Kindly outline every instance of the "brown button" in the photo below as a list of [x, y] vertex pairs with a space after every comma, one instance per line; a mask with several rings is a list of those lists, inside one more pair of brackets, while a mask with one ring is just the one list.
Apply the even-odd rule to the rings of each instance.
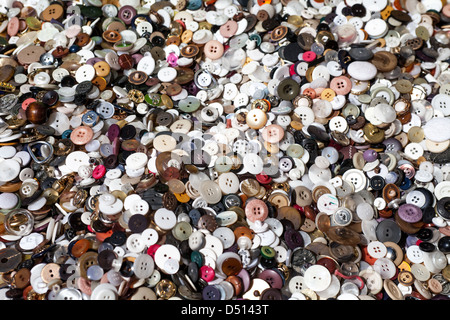
[[80, 271], [80, 276], [84, 278], [87, 278], [87, 270], [90, 266], [99, 264], [98, 263], [98, 252], [89, 251], [85, 253], [78, 259], [78, 263]]
[[41, 19], [45, 21], [49, 22], [53, 19], [58, 20], [62, 18], [64, 14], [64, 9], [61, 5], [56, 3], [51, 3], [47, 8], [42, 11], [41, 15]]
[[317, 203], [317, 201], [322, 195], [326, 194], [330, 194], [331, 192], [327, 187], [323, 186], [318, 186], [313, 189], [312, 194], [313, 201]]
[[306, 33], [306, 32], [298, 35], [297, 42], [300, 47], [304, 50], [308, 51], [311, 50], [311, 46], [315, 43], [315, 39], [310, 33]]
[[326, 233], [326, 234], [331, 240], [336, 242], [340, 244], [354, 246], [358, 245], [361, 241], [361, 239], [360, 235], [356, 232], [347, 227], [341, 227], [331, 226]]
[[244, 288], [243, 285], [241, 278], [240, 278], [236, 276], [229, 276], [224, 280], [230, 282], [233, 286], [235, 291], [235, 295], [238, 296], [240, 296], [243, 291]]
[[189, 58], [194, 58], [200, 52], [199, 48], [195, 45], [188, 45], [184, 47], [183, 47], [180, 52], [182, 56]]
[[44, 47], [31, 45], [23, 49], [18, 53], [17, 58], [18, 62], [23, 65], [26, 65], [39, 61], [41, 55], [45, 53], [46, 53], [46, 51]]
[[388, 203], [396, 199], [399, 199], [400, 197], [400, 190], [397, 185], [393, 184], [387, 184], [383, 189], [383, 199]]
[[168, 181], [167, 184], [169, 187], [169, 189], [171, 192], [179, 194], [184, 192], [185, 190], [185, 184], [180, 180], [176, 179], [172, 179]]
[[125, 30], [126, 30], [126, 25], [121, 21], [114, 21], [107, 25], [106, 31], [107, 30], [111, 30], [116, 32], [119, 33]]
[[312, 198], [311, 191], [307, 188], [303, 186], [299, 186], [294, 189], [295, 195], [296, 204], [302, 207], [308, 206], [312, 203], [313, 199]]
[[134, 139], [130, 139], [122, 142], [121, 147], [123, 150], [128, 151], [136, 151], [140, 144], [140, 142]]
[[96, 86], [97, 86], [100, 91], [104, 91], [105, 90], [107, 86], [107, 82], [105, 78], [97, 76], [92, 81], [92, 83]]
[[238, 259], [234, 258], [228, 258], [224, 260], [222, 264], [222, 271], [228, 276], [236, 276], [242, 269], [242, 264]]
[[217, 229], [218, 225], [215, 218], [213, 216], [206, 214], [199, 218], [197, 227], [200, 229], [206, 229], [211, 232], [212, 232]]
[[395, 55], [387, 51], [379, 51], [375, 53], [373, 59], [372, 57], [371, 63], [381, 72], [389, 72], [396, 68], [398, 63], [397, 59]]
[[256, 15], [257, 19], [260, 21], [264, 21], [268, 19], [269, 17], [269, 13], [268, 15], [267, 11], [263, 10], [259, 10], [257, 14]]
[[166, 41], [166, 45], [173, 45], [171, 44], [178, 46], [180, 45], [181, 41], [180, 42], [180, 37], [176, 36], [173, 36], [169, 37]]
[[107, 31], [103, 32], [102, 36], [104, 40], [111, 43], [115, 43], [121, 40], [122, 38], [122, 37], [119, 32], [112, 30], [105, 30]]
[[278, 26], [272, 31], [271, 36], [271, 40], [275, 41], [279, 41], [281, 40], [287, 35], [288, 29], [286, 26]]
[[254, 179], [246, 179], [242, 181], [240, 187], [242, 192], [249, 197], [251, 197], [255, 196], [259, 193], [260, 189], [260, 185], [258, 181]]
[[14, 276], [14, 283], [16, 288], [23, 289], [29, 285], [30, 283], [30, 279], [31, 273], [29, 269], [25, 268], [22, 268], [18, 270]]
[[166, 88], [166, 91], [167, 95], [172, 96], [178, 95], [182, 90], [183, 88], [178, 84], [172, 84]]
[[88, 34], [84, 33], [79, 33], [76, 37], [76, 39], [75, 44], [82, 47], [88, 44], [91, 40], [90, 36]]
[[300, 214], [300, 212], [295, 208], [291, 206], [286, 206], [278, 208], [277, 215], [277, 219], [279, 220], [286, 219], [292, 222], [295, 230], [298, 230], [303, 223], [303, 218]]
[[164, 52], [163, 48], [155, 46], [156, 47], [151, 48], [150, 52], [152, 56], [155, 60], [164, 60], [166, 56], [165, 51]]
[[354, 259], [355, 257], [355, 250], [353, 246], [349, 245], [344, 245], [336, 242], [332, 242], [329, 247], [330, 247], [330, 255], [340, 263], [348, 262]]
[[316, 228], [315, 222], [314, 221], [307, 218], [306, 218], [300, 229], [305, 232], [310, 233], [308, 232], [313, 232]]
[[177, 77], [174, 81], [179, 84], [181, 85], [186, 84], [193, 80], [194, 78], [194, 71], [191, 69], [189, 68], [179, 67], [174, 68], [177, 70]]
[[169, 168], [165, 169], [161, 176], [165, 181], [168, 181], [172, 179], [179, 179], [180, 175], [180, 170], [174, 167], [167, 167]]
[[442, 284], [436, 279], [432, 278], [427, 281], [427, 282], [429, 290], [435, 294], [437, 294], [441, 293], [443, 289]]
[[173, 211], [177, 208], [178, 204], [177, 197], [176, 199], [175, 195], [169, 192], [165, 192], [163, 195], [162, 199], [164, 208], [169, 209], [167, 210]]
[[9, 65], [5, 65], [1, 67], [0, 68], [0, 82], [9, 82], [13, 77], [15, 72], [15, 68], [13, 66]]
[[173, 122], [173, 117], [170, 113], [163, 111], [158, 114], [156, 118], [157, 123], [161, 126], [170, 126]]
[[397, 277], [399, 282], [402, 284], [406, 286], [410, 286], [414, 283], [414, 279], [415, 280], [413, 275], [411, 272], [406, 270], [401, 270], [403, 271], [400, 271]]
[[331, 221], [330, 218], [327, 214], [323, 213], [319, 213], [317, 216], [316, 220], [315, 220], [317, 224], [317, 229], [322, 232], [326, 233], [329, 229], [331, 225]]
[[148, 78], [148, 76], [145, 72], [139, 71], [134, 71], [130, 73], [128, 77], [128, 81], [133, 84], [138, 85], [142, 84], [146, 82]]
[[109, 75], [110, 71], [110, 67], [108, 63], [104, 61], [100, 61], [96, 63], [93, 66], [96, 72], [96, 75], [100, 77], [105, 77]]
[[121, 54], [118, 59], [118, 62], [121, 68], [125, 70], [131, 69], [133, 67], [134, 63], [134, 61], [130, 54]]
[[237, 240], [240, 237], [245, 236], [252, 240], [254, 238], [254, 234], [253, 230], [250, 229], [244, 226], [240, 226], [242, 227], [237, 227], [234, 231], [234, 233]]

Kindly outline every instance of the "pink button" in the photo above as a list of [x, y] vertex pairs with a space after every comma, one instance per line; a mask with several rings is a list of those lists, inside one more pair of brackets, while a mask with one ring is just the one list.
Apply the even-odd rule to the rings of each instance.
[[312, 51], [308, 51], [304, 52], [302, 57], [305, 62], [311, 62], [316, 59], [316, 54]]
[[102, 178], [106, 173], [106, 167], [103, 165], [97, 165], [93, 171], [92, 176], [92, 177], [97, 180]]
[[37, 101], [36, 99], [32, 98], [29, 98], [25, 99], [22, 103], [22, 109], [25, 110], [27, 109], [30, 104]]
[[284, 135], [284, 130], [281, 126], [274, 124], [268, 126], [263, 129], [262, 134], [264, 140], [270, 143], [277, 143], [283, 139]]
[[175, 53], [170, 53], [167, 58], [167, 61], [171, 67], [176, 67], [177, 65], [178, 58]]
[[229, 38], [233, 36], [237, 31], [238, 30], [238, 26], [237, 22], [233, 20], [229, 20], [229, 21], [220, 27], [219, 31], [223, 37]]
[[333, 78], [330, 83], [330, 88], [338, 95], [344, 95], [348, 94], [351, 90], [352, 87], [351, 80], [345, 76], [338, 76], [340, 77]]
[[81, 277], [80, 276], [77, 280], [77, 285], [79, 289], [82, 293], [84, 293], [89, 296], [92, 294], [91, 283], [88, 279]]
[[114, 140], [115, 138], [119, 136], [120, 131], [120, 127], [116, 124], [112, 124], [109, 128], [107, 133], [107, 137], [108, 137], [110, 141]]
[[268, 208], [264, 201], [257, 199], [253, 199], [246, 204], [245, 211], [246, 217], [247, 217], [249, 221], [254, 222], [258, 220], [260, 221], [264, 221], [268, 216]]
[[200, 274], [201, 278], [207, 282], [209, 282], [213, 280], [215, 276], [215, 274], [214, 269], [209, 266], [205, 265], [200, 268]]
[[259, 174], [257, 175], [256, 176], [256, 180], [262, 184], [269, 184], [272, 180], [272, 178], [267, 175], [263, 174]]
[[8, 23], [7, 29], [7, 33], [10, 37], [14, 36], [18, 33], [19, 29], [19, 19], [16, 17], [12, 17]]

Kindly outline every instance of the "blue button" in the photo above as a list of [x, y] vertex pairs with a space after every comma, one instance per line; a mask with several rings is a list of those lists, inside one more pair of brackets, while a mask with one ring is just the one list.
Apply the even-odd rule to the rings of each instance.
[[196, 10], [200, 9], [202, 5], [202, 1], [200, 0], [189, 0], [188, 5], [187, 3], [186, 9], [191, 10]]

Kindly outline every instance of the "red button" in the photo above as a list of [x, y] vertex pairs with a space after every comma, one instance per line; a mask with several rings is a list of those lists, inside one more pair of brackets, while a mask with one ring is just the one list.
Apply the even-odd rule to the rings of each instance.
[[102, 178], [106, 173], [106, 169], [104, 165], [97, 165], [93, 171], [92, 176], [92, 177], [97, 180]]
[[161, 245], [155, 244], [153, 245], [152, 245], [148, 248], [147, 253], [149, 255], [154, 259], [156, 251], [161, 247]]
[[315, 60], [316, 58], [316, 54], [312, 51], [307, 51], [305, 52], [304, 52], [302, 57], [305, 62], [311, 62]]

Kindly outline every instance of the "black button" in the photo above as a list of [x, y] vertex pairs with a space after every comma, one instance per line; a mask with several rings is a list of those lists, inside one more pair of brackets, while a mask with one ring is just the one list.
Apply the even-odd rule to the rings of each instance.
[[435, 250], [435, 246], [431, 243], [426, 241], [422, 241], [419, 245], [420, 250], [421, 250], [425, 252], [433, 252]]
[[126, 234], [124, 232], [120, 231], [116, 231], [111, 235], [110, 239], [110, 243], [115, 246], [121, 246], [126, 243], [127, 238]]
[[77, 83], [76, 79], [72, 76], [71, 75], [67, 75], [62, 78], [60, 83], [61, 85], [61, 87], [72, 87], [76, 85]]
[[120, 132], [120, 137], [124, 140], [133, 139], [136, 135], [136, 128], [132, 125], [127, 125], [123, 127]]
[[438, 248], [442, 253], [446, 254], [450, 253], [450, 238], [449, 236], [445, 236], [440, 239], [439, 238], [438, 244]]
[[[64, 264], [60, 265], [59, 273], [61, 280], [66, 281], [70, 278], [69, 277], [75, 273], [75, 268], [73, 268], [73, 265], [69, 264]], [[68, 270], [72, 265], [72, 272], [69, 272]]]
[[198, 267], [196, 263], [191, 261], [188, 266], [187, 271], [189, 277], [194, 283], [197, 282], [199, 276], [199, 272]]
[[50, 106], [54, 106], [59, 100], [59, 94], [55, 91], [52, 90], [45, 93], [42, 99], [42, 102], [47, 105]]
[[134, 214], [129, 218], [128, 225], [129, 228], [132, 233], [140, 233], [144, 231], [147, 228], [148, 224], [147, 218], [142, 214]]
[[421, 240], [424, 241], [428, 241], [432, 239], [433, 237], [433, 231], [430, 229], [425, 228], [420, 230], [416, 233], [416, 237]]
[[373, 176], [370, 180], [370, 186], [375, 190], [381, 190], [383, 189], [385, 185], [385, 181], [383, 177], [379, 176]]
[[373, 52], [370, 50], [364, 47], [354, 47], [349, 50], [349, 54], [352, 59], [358, 61], [367, 61], [373, 58]]
[[133, 262], [128, 260], [124, 260], [121, 266], [120, 270], [120, 274], [125, 277], [130, 277], [134, 275], [133, 268]]
[[352, 15], [356, 17], [364, 17], [366, 14], [366, 8], [361, 4], [356, 4], [351, 7], [351, 9]]
[[97, 258], [99, 266], [106, 271], [111, 269], [113, 261], [117, 258], [117, 254], [112, 250], [111, 250], [107, 249], [109, 250], [104, 250], [99, 253]]
[[436, 210], [439, 215], [443, 218], [448, 220], [449, 218], [450, 220], [450, 197], [443, 197], [445, 198], [441, 198], [437, 203]]

